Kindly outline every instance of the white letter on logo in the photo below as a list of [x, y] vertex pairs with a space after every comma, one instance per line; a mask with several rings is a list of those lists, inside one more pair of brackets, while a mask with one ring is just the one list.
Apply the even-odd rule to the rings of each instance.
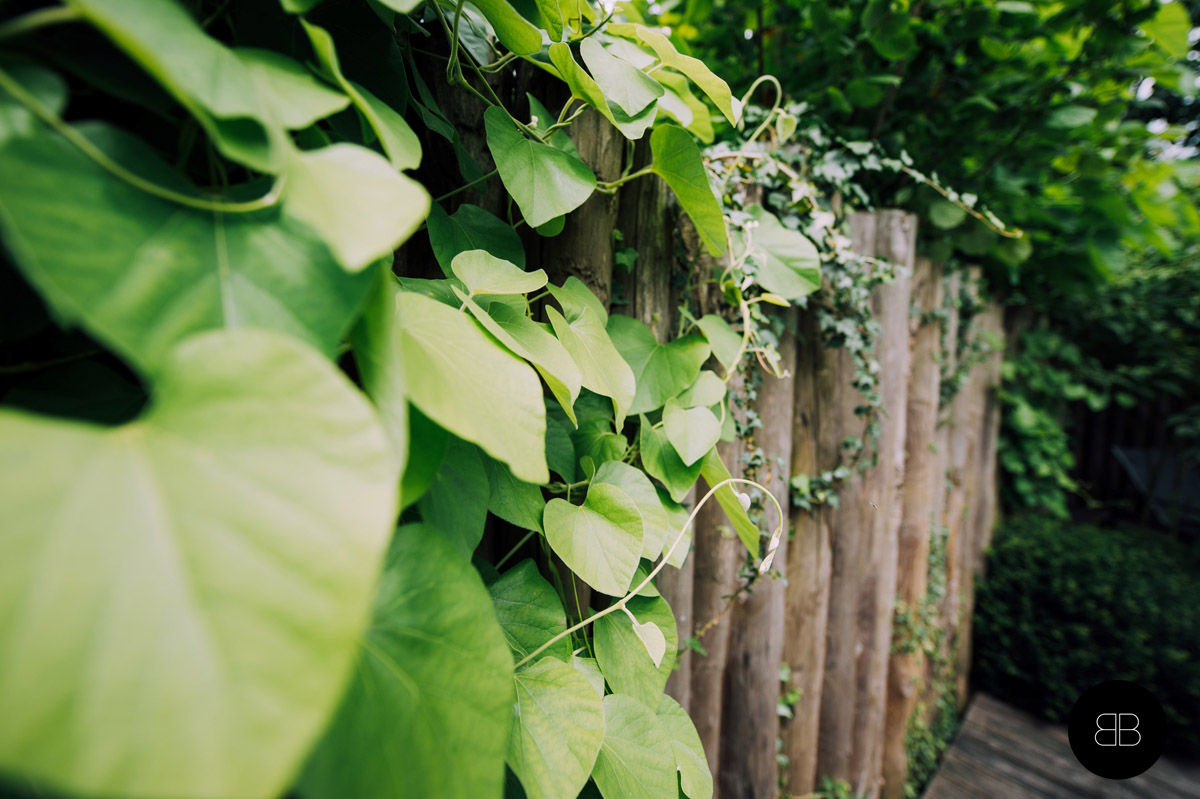
[[[1096, 719], [1097, 727], [1097, 731], [1094, 736], [1094, 741], [1098, 746], [1107, 747], [1114, 747], [1118, 745], [1118, 738], [1117, 713], [1106, 713], [1098, 715]], [[1106, 732], [1112, 733], [1112, 743], [1105, 743], [1101, 741], [1101, 733]], [[1113, 726], [1107, 727], [1103, 726], [1101, 720], [1107, 717], [1113, 718]]]
[[[1136, 746], [1140, 744], [1142, 739], [1139, 731], [1140, 720], [1136, 714], [1126, 713], [1120, 713], [1118, 720], [1118, 746]], [[1126, 743], [1124, 733], [1131, 732], [1137, 736], [1137, 741], [1133, 743]], [[1125, 718], [1133, 718], [1133, 726], [1126, 726]]]

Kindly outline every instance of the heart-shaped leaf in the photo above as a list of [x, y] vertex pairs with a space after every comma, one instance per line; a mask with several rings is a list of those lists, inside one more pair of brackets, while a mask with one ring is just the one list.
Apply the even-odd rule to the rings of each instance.
[[578, 318], [569, 323], [551, 306], [545, 311], [557, 336], [581, 371], [583, 387], [612, 399], [617, 427], [621, 426], [637, 391], [636, 380], [631, 369], [616, 348], [604, 327], [603, 321], [595, 316], [591, 308], [584, 308]]
[[[614, 692], [635, 697], [650, 706], [656, 706], [674, 665], [677, 642], [676, 623], [669, 604], [661, 597], [637, 597], [630, 599], [627, 606], [640, 625], [653, 624], [664, 637], [663, 656], [656, 661], [650, 647], [625, 613], [611, 613], [597, 620], [594, 625], [594, 642], [597, 660], [607, 682]], [[657, 641], [652, 644], [657, 650]]]
[[639, 446], [642, 465], [646, 472], [663, 484], [674, 501], [681, 502], [701, 474], [701, 463], [697, 462], [690, 465], [684, 463], [661, 429], [656, 429], [642, 415], [639, 427]]
[[546, 657], [520, 670], [515, 676], [517, 703], [507, 761], [520, 780], [528, 799], [557, 799], [577, 796], [588, 779], [603, 741], [604, 731], [603, 702], [585, 676], [573, 667], [557, 659]]
[[727, 373], [736, 366], [743, 343], [743, 337], [732, 329], [729, 324], [721, 317], [708, 313], [696, 322], [709, 342], [713, 354], [725, 369]]
[[761, 206], [753, 205], [746, 209], [757, 224], [747, 234], [740, 236], [742, 248], [749, 249], [759, 266], [755, 281], [765, 289], [787, 300], [794, 300], [812, 293], [820, 288], [820, 256], [814, 244], [800, 233], [784, 227], [775, 216]]
[[709, 451], [714, 447], [720, 438], [721, 426], [720, 420], [707, 407], [685, 408], [673, 399], [667, 402], [663, 412], [663, 423], [666, 436], [679, 455], [684, 464], [689, 465], [696, 463]]
[[660, 666], [664, 658], [666, 650], [666, 640], [662, 631], [653, 621], [644, 623], [633, 623], [633, 629], [635, 634], [642, 643], [656, 668]]
[[549, 49], [549, 57], [560, 76], [571, 90], [574, 97], [589, 104], [598, 111], [628, 139], [633, 140], [640, 139], [654, 122], [657, 107], [653, 104], [648, 105], [636, 115], [631, 116], [619, 106], [609, 102], [600, 86], [574, 59], [569, 46], [564, 43], [553, 43]]
[[699, 735], [686, 711], [671, 697], [664, 694], [659, 700], [657, 715], [660, 726], [670, 744], [679, 771], [682, 790], [689, 799], [713, 799], [713, 779]]
[[640, 700], [616, 692], [604, 698], [604, 738], [593, 772], [593, 778], [604, 799], [677, 799], [678, 781], [673, 752], [663, 733], [656, 714]]
[[530, 272], [524, 270], [512, 263], [494, 256], [482, 249], [474, 249], [459, 254], [454, 257], [451, 264], [451, 271], [467, 288], [469, 294], [526, 294], [537, 290], [546, 285], [547, 279], [546, 273], [540, 269]]
[[447, 215], [436, 202], [431, 208], [426, 222], [430, 241], [436, 259], [446, 275], [451, 276], [451, 261], [459, 253], [475, 249], [483, 249], [524, 269], [525, 263], [525, 253], [518, 234], [509, 224], [475, 205], [463, 204], [453, 214]]
[[[535, 561], [527, 559], [507, 571], [489, 587], [496, 615], [510, 647], [517, 658], [524, 658], [558, 634], [567, 629], [567, 619], [561, 602], [553, 587], [540, 575]], [[557, 658], [563, 664], [571, 657], [570, 639], [564, 638], [546, 650], [541, 660]]]
[[698, 407], [711, 407], [718, 404], [726, 397], [726, 384], [713, 371], [705, 370], [700, 372], [698, 376], [691, 386], [678, 397], [679, 404], [685, 408]]
[[[374, 616], [354, 675], [340, 709], [299, 777], [299, 792], [310, 799], [428, 799], [469, 799], [500, 795], [504, 779], [504, 758], [511, 729], [514, 696], [512, 660], [480, 576], [441, 531], [417, 523], [397, 529], [376, 594]], [[398, 768], [400, 761], [421, 767]]]
[[109, 428], [0, 411], [4, 558], [0, 558], [0, 769], [47, 780], [54, 787], [83, 794], [138, 797], [273, 797], [281, 794], [334, 708], [354, 659], [370, 602], [370, 590], [394, 519], [398, 470], [384, 432], [367, 402], [325, 358], [297, 341], [261, 331], [210, 332], [185, 341], [163, 362], [154, 388], [155, 402], [141, 418], [120, 428]]
[[581, 42], [580, 53], [585, 63], [607, 100], [632, 117], [643, 112], [665, 93], [663, 87], [653, 78], [623, 59], [612, 54], [592, 36]]
[[611, 596], [621, 596], [627, 591], [639, 561], [642, 549], [642, 521], [634, 502], [625, 492], [613, 485], [598, 484], [590, 486], [583, 506], [576, 506], [560, 498], [553, 499], [547, 504], [543, 520], [547, 540], [554, 552], [582, 579], [596, 590]]
[[628, 316], [614, 315], [609, 318], [607, 330], [614, 344], [634, 373], [637, 389], [631, 408], [630, 413], [643, 413], [662, 407], [667, 400], [680, 394], [692, 384], [710, 353], [709, 346], [702, 337], [694, 335], [684, 336], [661, 345], [645, 324]]
[[667, 513], [656, 491], [645, 473], [619, 460], [602, 461], [592, 478], [592, 485], [601, 484], [614, 485], [626, 493], [635, 503], [643, 524], [643, 546], [640, 557], [654, 561], [661, 553], [666, 539], [668, 522]]
[[682, 128], [672, 125], [661, 125], [652, 132], [650, 141], [653, 160], [650, 169], [665, 180], [694, 224], [704, 246], [713, 255], [722, 255], [726, 249], [726, 227], [719, 203], [710, 185], [699, 149], [691, 135]]

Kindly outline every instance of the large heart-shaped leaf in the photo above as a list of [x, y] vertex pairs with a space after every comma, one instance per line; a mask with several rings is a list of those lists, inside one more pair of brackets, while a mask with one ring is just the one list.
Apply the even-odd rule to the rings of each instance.
[[[226, 327], [268, 328], [302, 338], [332, 356], [372, 282], [369, 275], [351, 276], [339, 267], [325, 246], [303, 226], [269, 210], [253, 214], [215, 214], [183, 207], [147, 194], [113, 177], [67, 142], [43, 130], [32, 136], [11, 135], [0, 144], [0, 222], [6, 243], [19, 267], [63, 319], [78, 323], [144, 370], [152, 370], [179, 340], [197, 331]], [[142, 169], [170, 173], [144, 146], [111, 127], [96, 125], [81, 129], [123, 163], [139, 162]]]
[[511, 727], [514, 694], [512, 660], [486, 591], [477, 573], [441, 532], [423, 525], [407, 525], [397, 530], [376, 595], [374, 615], [352, 683], [335, 718], [309, 760], [299, 782], [301, 794], [310, 799], [469, 799], [500, 795], [504, 777], [504, 758]]
[[614, 344], [633, 372], [637, 387], [630, 413], [642, 413], [659, 408], [669, 399], [682, 393], [695, 381], [703, 364], [709, 356], [710, 350], [704, 338], [696, 335], [683, 336], [664, 345], [659, 343], [648, 327], [640, 321], [627, 316], [615, 315], [609, 318], [607, 330]]
[[702, 407], [685, 408], [674, 398], [667, 402], [663, 412], [663, 424], [666, 437], [679, 455], [684, 464], [690, 465], [696, 463], [717, 444], [721, 433], [721, 422], [708, 408]]
[[204, 333], [183, 343], [163, 362], [155, 386], [155, 402], [141, 419], [116, 429], [0, 411], [0, 460], [5, 488], [0, 501], [0, 702], [0, 767], [80, 794], [139, 797], [274, 797], [280, 795], [341, 695], [367, 615], [372, 584], [395, 516], [397, 469], [385, 433], [363, 397], [319, 354], [293, 339], [256, 331]]
[[556, 309], [547, 307], [547, 315], [558, 338], [579, 368], [583, 387], [612, 399], [617, 427], [621, 426], [637, 391], [636, 380], [631, 369], [617, 350], [607, 332], [601, 319], [596, 317], [590, 308], [584, 308], [578, 318], [568, 323]]
[[664, 431], [653, 427], [643, 415], [639, 427], [639, 448], [642, 465], [646, 472], [663, 484], [674, 501], [681, 502], [699, 477], [701, 470], [701, 463], [685, 464], [669, 441]]
[[670, 607], [664, 598], [639, 596], [630, 600], [627, 607], [640, 624], [654, 624], [666, 639], [665, 655], [659, 663], [655, 663], [642, 638], [627, 615], [623, 613], [611, 613], [597, 620], [594, 626], [594, 640], [597, 660], [608, 684], [614, 692], [635, 697], [649, 706], [656, 706], [673, 668], [676, 655], [677, 639], [676, 623]]
[[483, 459], [477, 447], [452, 436], [446, 447], [443, 460], [424, 494], [416, 504], [423, 520], [444, 533], [468, 560], [483, 537], [490, 497], [490, 481]]
[[481, 249], [523, 268], [525, 264], [525, 253], [518, 234], [509, 224], [475, 205], [463, 204], [452, 215], [447, 215], [438, 204], [433, 204], [426, 222], [431, 246], [437, 261], [446, 275], [451, 276], [451, 262], [457, 254], [470, 250]]
[[643, 112], [664, 94], [664, 89], [656, 80], [627, 61], [611, 53], [592, 36], [581, 42], [580, 53], [585, 63], [607, 100], [632, 117]]
[[599, 484], [590, 487], [583, 506], [577, 506], [556, 497], [547, 504], [543, 520], [547, 540], [554, 552], [582, 579], [595, 589], [611, 596], [622, 596], [628, 589], [642, 552], [642, 521], [634, 502], [625, 492], [613, 485]]
[[[489, 587], [497, 618], [511, 649], [517, 658], [524, 658], [567, 628], [567, 619], [561, 602], [553, 587], [540, 575], [535, 561], [527, 559], [507, 571]], [[571, 646], [569, 638], [563, 638], [545, 651], [542, 659], [557, 659], [565, 664], [571, 657]]]
[[624, 111], [619, 105], [609, 103], [600, 85], [575, 61], [569, 46], [564, 43], [554, 43], [549, 48], [549, 58], [561, 77], [571, 90], [574, 97], [587, 103], [597, 110], [627, 138], [633, 140], [640, 139], [648, 128], [654, 123], [657, 108], [655, 104], [646, 105], [643, 110], [632, 116]]
[[545, 414], [540, 380], [529, 366], [496, 343], [467, 315], [420, 294], [398, 290], [394, 301], [399, 320], [398, 332], [411, 401], [430, 418], [454, 434], [480, 445], [485, 451], [508, 464], [516, 476], [528, 482], [542, 484], [549, 480], [544, 454]]
[[603, 701], [580, 671], [555, 658], [543, 658], [517, 672], [515, 676], [517, 703], [507, 761], [520, 780], [528, 799], [558, 799], [577, 796], [591, 773], [604, 737]]
[[491, 106], [484, 114], [487, 143], [503, 183], [530, 226], [537, 227], [578, 207], [590, 196], [596, 185], [595, 175], [581, 159], [550, 145], [528, 139], [514, 124], [502, 108]]
[[618, 693], [604, 697], [604, 738], [593, 772], [593, 778], [604, 799], [677, 799], [678, 779], [673, 753], [655, 713], [638, 699]]
[[619, 460], [609, 460], [601, 463], [591, 480], [593, 485], [602, 483], [616, 486], [626, 493], [634, 502], [642, 519], [643, 527], [643, 545], [641, 557], [654, 561], [661, 553], [667, 536], [668, 520], [667, 513], [654, 487], [645, 473]]
[[784, 227], [776, 216], [757, 204], [745, 209], [757, 224], [743, 238], [742, 247], [750, 251], [759, 267], [755, 277], [757, 283], [769, 292], [788, 300], [798, 299], [820, 289], [820, 255], [814, 244], [802, 234]]
[[275, 51], [250, 48], [237, 48], [233, 52], [248, 69], [264, 105], [279, 123], [292, 130], [302, 129], [347, 107], [351, 101], [348, 96], [327, 86], [296, 61]]
[[713, 779], [699, 735], [687, 712], [671, 697], [664, 694], [660, 698], [657, 710], [659, 724], [671, 747], [680, 776], [682, 790], [689, 799], [713, 799]]
[[684, 210], [692, 220], [705, 247], [713, 255], [722, 255], [726, 248], [726, 228], [720, 206], [710, 185], [699, 149], [691, 135], [682, 128], [672, 125], [660, 125], [651, 133], [652, 171], [662, 177], [675, 194]]

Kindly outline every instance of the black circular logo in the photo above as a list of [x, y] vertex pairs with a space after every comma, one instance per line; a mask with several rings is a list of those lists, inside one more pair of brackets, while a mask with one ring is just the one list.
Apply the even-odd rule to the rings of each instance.
[[1078, 761], [1094, 774], [1110, 779], [1129, 779], [1146, 771], [1160, 758], [1164, 746], [1166, 721], [1161, 705], [1149, 691], [1132, 682], [1116, 680], [1096, 684], [1081, 695], [1071, 710], [1068, 727], [1070, 746]]

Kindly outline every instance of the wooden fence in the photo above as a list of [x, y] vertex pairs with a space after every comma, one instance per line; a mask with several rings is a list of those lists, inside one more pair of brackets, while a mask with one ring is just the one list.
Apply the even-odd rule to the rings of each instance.
[[[902, 797], [905, 772], [904, 734], [909, 718], [931, 704], [931, 659], [950, 663], [960, 703], [965, 697], [974, 578], [996, 514], [995, 447], [999, 417], [991, 389], [998, 379], [999, 355], [974, 370], [948, 409], [937, 407], [944, 342], [956, 340], [953, 316], [944, 331], [928, 312], [940, 307], [943, 283], [939, 266], [915, 258], [916, 219], [901, 211], [853, 215], [851, 229], [856, 249], [905, 266], [905, 275], [877, 290], [872, 306], [882, 329], [877, 352], [883, 401], [878, 464], [839, 487], [840, 507], [788, 512], [789, 479], [795, 473], [815, 474], [840, 464], [843, 439], [862, 433], [861, 397], [852, 385], [854, 366], [847, 351], [823, 346], [814, 310], [794, 311], [780, 349], [788, 376], [763, 379], [754, 406], [763, 424], [752, 442], [765, 454], [768, 474], [757, 474], [784, 505], [790, 536], [776, 556], [777, 577], [759, 579], [750, 592], [739, 592], [742, 550], [716, 505], [701, 512], [694, 533], [694, 549], [683, 568], [662, 573], [658, 587], [675, 612], [680, 644], [695, 636], [707, 654], [685, 650], [666, 688], [693, 716], [722, 798], [729, 799], [806, 796], [824, 775], [845, 779], [866, 796]], [[616, 311], [640, 318], [663, 340], [676, 328], [683, 289], [699, 271], [713, 268], [685, 224], [679, 225], [672, 198], [662, 181], [652, 178], [631, 182], [614, 195], [595, 195], [553, 239], [524, 232], [531, 263], [548, 271], [554, 281], [577, 275]], [[927, 606], [944, 634], [939, 659], [892, 646], [897, 597], [908, 607]], [[599, 117], [591, 113], [572, 132], [579, 150], [600, 177], [612, 180], [624, 166], [623, 146]], [[930, 541], [945, 530], [945, 593], [927, 603]], [[613, 273], [613, 229], [639, 254], [629, 273]], [[719, 445], [723, 459], [737, 476], [744, 446], [739, 442]], [[1002, 336], [1001, 309], [990, 306], [975, 322]], [[780, 699], [793, 691], [791, 719], [779, 716]], [[485, 164], [488, 155], [465, 134], [464, 143]], [[632, 151], [636, 169], [649, 157], [641, 144]], [[469, 192], [466, 198], [487, 205], [487, 197]]]

